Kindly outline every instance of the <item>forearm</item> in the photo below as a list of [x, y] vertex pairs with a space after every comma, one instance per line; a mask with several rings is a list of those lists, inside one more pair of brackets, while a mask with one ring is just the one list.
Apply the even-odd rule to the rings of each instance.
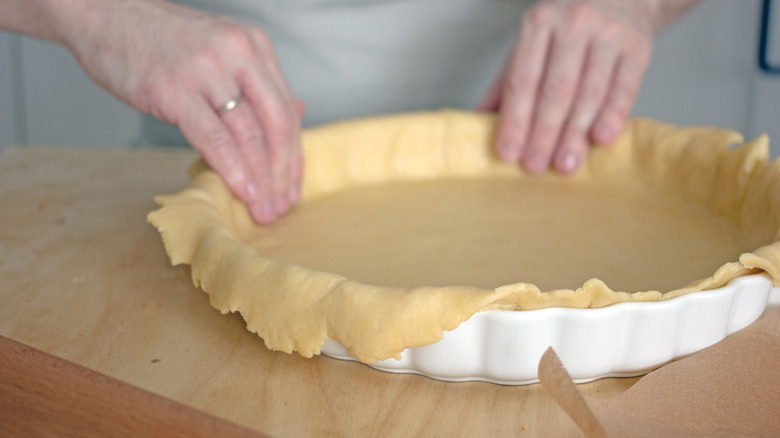
[[75, 52], [92, 48], [97, 44], [105, 44], [111, 33], [126, 25], [122, 19], [131, 9], [144, 9], [151, 21], [155, 14], [168, 9], [183, 9], [164, 0], [0, 0], [0, 29], [9, 31], [60, 44]]
[[106, 5], [104, 1], [64, 0], [0, 0], [0, 29], [62, 44], [66, 44], [71, 38], [70, 34], [80, 27]]
[[701, 0], [650, 0], [653, 5], [654, 14], [653, 21], [654, 32], [662, 30], [672, 24], [700, 1]]

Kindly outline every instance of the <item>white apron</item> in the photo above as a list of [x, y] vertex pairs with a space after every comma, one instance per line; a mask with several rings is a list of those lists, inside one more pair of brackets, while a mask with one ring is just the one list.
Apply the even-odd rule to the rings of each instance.
[[[307, 111], [303, 124], [309, 126], [354, 117], [447, 107], [473, 108], [486, 92], [498, 73], [513, 42], [523, 12], [532, 0], [177, 0], [183, 4], [213, 13], [231, 16], [237, 20], [263, 29], [271, 38], [284, 74], [294, 95], [306, 103]], [[150, 117], [144, 117], [142, 144], [161, 145], [186, 144], [177, 129]]]

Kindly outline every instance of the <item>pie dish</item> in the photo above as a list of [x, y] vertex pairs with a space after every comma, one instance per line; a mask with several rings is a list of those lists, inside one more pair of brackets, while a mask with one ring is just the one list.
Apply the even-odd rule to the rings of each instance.
[[[523, 311], [491, 310], [477, 313], [454, 330], [445, 333], [442, 340], [433, 344], [404, 350], [400, 359], [389, 358], [369, 365], [382, 371], [419, 374], [445, 381], [484, 381], [508, 385], [518, 385], [538, 382], [537, 370], [540, 358], [548, 347], [553, 347], [560, 357], [572, 379], [580, 383], [606, 377], [630, 377], [644, 374], [664, 364], [702, 349], [747, 326], [761, 316], [765, 309], [771, 284], [767, 274], [754, 274], [735, 279], [724, 287], [704, 292], [692, 293], [670, 300], [651, 302], [626, 302], [599, 308], [586, 309], [554, 307]], [[340, 359], [355, 360], [344, 347], [334, 340], [328, 340], [321, 353]], [[533, 336], [516, 336], [520, 334], [533, 332]]]
[[[149, 221], [159, 230], [172, 264], [190, 264], [194, 282], [210, 295], [210, 303], [223, 313], [240, 311], [250, 331], [259, 334], [268, 348], [309, 357], [322, 352], [388, 369], [460, 380], [472, 378], [507, 383], [524, 383], [536, 377], [526, 374], [491, 374], [477, 367], [450, 376], [407, 367], [388, 367], [388, 359], [403, 362], [411, 348], [435, 345], [449, 331], [445, 344], [462, 326], [496, 325], [495, 321], [515, 318], [545, 321], [534, 328], [508, 324], [509, 335], [488, 338], [527, 340], [553, 346], [545, 331], [564, 331], [555, 336], [576, 338], [597, 317], [617, 322], [587, 336], [601, 341], [609, 333], [643, 330], [644, 323], [618, 324], [643, 319], [646, 312], [690, 313], [709, 297], [725, 293], [728, 310], [712, 311], [719, 318], [719, 337], [744, 326], [762, 314], [771, 285], [780, 282], [780, 164], [768, 162], [768, 140], [764, 136], [735, 148], [742, 138], [735, 132], [713, 128], [677, 127], [650, 120], [632, 120], [614, 145], [593, 149], [582, 169], [572, 178], [553, 173], [529, 177], [519, 166], [499, 162], [491, 148], [495, 117], [455, 110], [354, 120], [307, 130], [303, 138], [306, 163], [302, 202], [288, 215], [269, 227], [254, 224], [242, 203], [231, 195], [216, 173], [201, 164], [193, 168], [191, 185], [178, 194], [157, 197], [160, 208], [149, 215]], [[691, 343], [661, 357], [636, 364], [574, 373], [576, 379], [641, 372], [706, 345], [710, 340]], [[701, 317], [666, 320], [661, 326], [698, 324]], [[584, 354], [557, 351], [564, 360]], [[572, 315], [580, 323], [555, 325]], [[499, 344], [478, 348], [509, 352]], [[659, 339], [679, 336], [661, 329]], [[525, 360], [538, 363], [538, 358], [532, 350]], [[622, 345], [647, 342], [628, 338]], [[501, 354], [489, 360], [499, 368]]]

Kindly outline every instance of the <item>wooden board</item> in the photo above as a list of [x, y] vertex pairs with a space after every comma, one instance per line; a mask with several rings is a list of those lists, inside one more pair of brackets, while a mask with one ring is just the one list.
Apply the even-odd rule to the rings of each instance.
[[0, 436], [34, 437], [39, 436], [74, 436], [117, 437], [121, 436], [209, 438], [219, 436], [250, 438], [261, 438], [266, 436], [170, 400], [31, 347], [0, 336], [0, 420]]
[[[247, 331], [240, 315], [221, 315], [209, 305], [207, 295], [192, 285], [188, 267], [171, 267], [155, 229], [146, 223], [145, 215], [155, 207], [153, 196], [176, 192], [187, 184], [186, 170], [197, 158], [190, 150], [9, 149], [0, 159], [0, 334], [67, 360], [243, 426], [275, 436], [574, 436], [580, 435], [576, 427], [539, 385], [510, 387], [478, 382], [446, 383], [419, 376], [382, 373], [361, 364], [322, 357], [306, 358], [267, 350], [260, 338]], [[578, 386], [585, 395], [609, 397], [624, 391], [638, 379], [605, 379]]]

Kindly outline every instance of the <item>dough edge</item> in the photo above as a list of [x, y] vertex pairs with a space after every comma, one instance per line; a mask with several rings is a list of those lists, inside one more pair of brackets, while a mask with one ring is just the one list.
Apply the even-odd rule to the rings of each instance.
[[[729, 218], [758, 249], [742, 255], [739, 260], [725, 264], [711, 276], [674, 291], [613, 291], [599, 279], [591, 279], [575, 290], [540, 291], [534, 284], [519, 283], [488, 290], [468, 287], [418, 288], [407, 289], [363, 284], [332, 273], [312, 271], [297, 265], [267, 258], [240, 241], [240, 230], [253, 224], [243, 204], [233, 197], [216, 173], [201, 164], [193, 167], [191, 185], [177, 194], [155, 197], [161, 208], [150, 213], [147, 220], [160, 231], [164, 245], [173, 265], [190, 264], [194, 284], [209, 293], [211, 305], [223, 313], [240, 312], [249, 330], [258, 334], [268, 348], [309, 357], [319, 353], [329, 337], [338, 341], [359, 361], [369, 364], [392, 357], [398, 358], [404, 349], [433, 343], [477, 312], [493, 309], [524, 310], [551, 307], [593, 308], [628, 301], [655, 301], [722, 286], [734, 278], [763, 270], [768, 273], [775, 285], [780, 285], [780, 201], [780, 180], [780, 162], [768, 162], [768, 140], [764, 135], [733, 150], [742, 137], [733, 131], [702, 127], [678, 127], [655, 121], [632, 119], [618, 139], [610, 147], [593, 149], [581, 170], [572, 179], [614, 179], [679, 188], [688, 197], [708, 204], [714, 212]], [[436, 112], [403, 114], [348, 121], [306, 130], [302, 136], [306, 162], [303, 199], [351, 186], [378, 183], [394, 179], [431, 179], [446, 176], [467, 177], [485, 175], [525, 178], [520, 166], [500, 162], [493, 153], [492, 142], [496, 119], [492, 115], [450, 110]]]

